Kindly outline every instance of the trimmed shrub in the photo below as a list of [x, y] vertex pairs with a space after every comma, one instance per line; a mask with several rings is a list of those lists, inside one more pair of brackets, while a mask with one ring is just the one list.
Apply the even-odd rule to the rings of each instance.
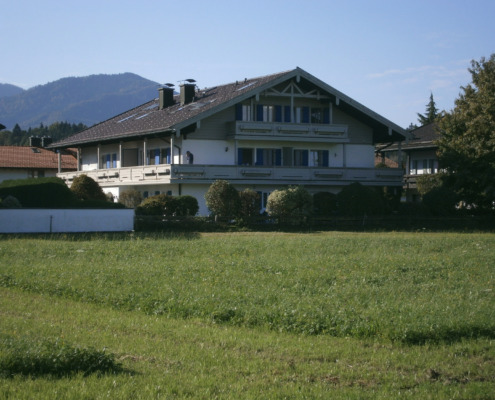
[[21, 204], [25, 208], [67, 208], [73, 206], [76, 200], [75, 196], [62, 179], [53, 177], [46, 178], [37, 178], [14, 180], [7, 180], [0, 183], [0, 197], [4, 199], [9, 195], [15, 197]]
[[161, 194], [149, 197], [142, 202], [136, 209], [136, 215], [160, 215], [171, 216], [175, 215], [177, 208], [178, 204], [177, 199], [172, 196], [165, 194]]
[[267, 203], [267, 213], [272, 216], [279, 217], [301, 217], [310, 215], [312, 211], [313, 201], [312, 197], [303, 186], [293, 186], [286, 189], [273, 191], [268, 198]]
[[318, 216], [331, 216], [335, 214], [337, 209], [337, 195], [329, 192], [318, 192], [313, 195], [314, 214]]
[[238, 215], [240, 207], [240, 198], [237, 189], [226, 180], [216, 180], [209, 188], [205, 196], [206, 204], [211, 213], [223, 217], [233, 217]]
[[176, 211], [176, 215], [181, 216], [194, 216], [198, 213], [199, 209], [198, 201], [195, 197], [188, 195], [184, 195], [176, 197], [177, 204]]
[[134, 189], [129, 189], [122, 192], [119, 197], [119, 202], [125, 206], [127, 208], [136, 208], [143, 201], [142, 194], [138, 191]]
[[259, 215], [261, 210], [260, 195], [255, 191], [249, 188], [239, 192], [240, 204], [239, 215], [241, 219], [246, 220]]
[[75, 195], [77, 199], [82, 200], [101, 200], [106, 201], [108, 200], [102, 189], [96, 181], [90, 177], [84, 174], [81, 174], [74, 178], [70, 189]]
[[20, 202], [14, 197], [10, 195], [1, 201], [0, 202], [0, 208], [4, 208], [15, 209], [22, 208], [22, 206]]
[[383, 201], [379, 193], [374, 189], [370, 187], [364, 186], [356, 182], [343, 188], [341, 192], [337, 195], [338, 207], [339, 212], [343, 215], [350, 216], [379, 215], [384, 212], [384, 206]]

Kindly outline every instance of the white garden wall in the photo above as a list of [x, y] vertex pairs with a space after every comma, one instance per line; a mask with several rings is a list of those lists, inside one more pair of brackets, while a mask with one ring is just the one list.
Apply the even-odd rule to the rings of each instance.
[[105, 232], [132, 231], [134, 228], [134, 209], [0, 209], [0, 233], [45, 233], [78, 232]]

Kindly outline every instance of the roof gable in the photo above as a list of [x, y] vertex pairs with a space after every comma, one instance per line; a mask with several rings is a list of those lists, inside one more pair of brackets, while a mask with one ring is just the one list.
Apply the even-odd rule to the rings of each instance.
[[190, 104], [180, 105], [179, 96], [175, 96], [175, 103], [160, 110], [158, 97], [146, 103], [53, 144], [48, 147], [59, 148], [108, 141], [122, 140], [144, 136], [152, 136], [158, 134], [172, 134], [218, 112], [246, 99], [257, 95], [288, 80], [294, 79], [302, 85], [307, 84], [316, 86], [326, 93], [326, 95], [344, 111], [370, 125], [374, 131], [374, 140], [401, 140], [408, 135], [406, 131], [355, 101], [301, 69], [297, 68], [293, 70], [217, 86], [196, 91], [194, 99]]

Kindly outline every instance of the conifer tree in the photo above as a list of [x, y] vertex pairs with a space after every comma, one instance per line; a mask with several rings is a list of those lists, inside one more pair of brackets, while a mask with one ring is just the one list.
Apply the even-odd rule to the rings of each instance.
[[422, 126], [426, 125], [435, 121], [439, 114], [433, 96], [432, 92], [430, 95], [430, 100], [426, 107], [426, 113], [424, 114], [417, 113], [418, 116], [418, 120]]

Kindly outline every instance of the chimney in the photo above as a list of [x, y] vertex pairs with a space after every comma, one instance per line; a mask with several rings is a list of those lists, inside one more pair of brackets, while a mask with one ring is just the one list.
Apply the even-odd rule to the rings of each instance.
[[41, 147], [41, 139], [40, 137], [32, 136], [29, 138], [30, 147]]
[[45, 148], [53, 142], [52, 138], [47, 136], [43, 136], [41, 139], [41, 147]]
[[173, 84], [165, 84], [165, 86], [158, 89], [159, 91], [159, 108], [160, 110], [170, 106], [174, 104], [174, 91]]
[[181, 105], [189, 104], [190, 103], [194, 100], [195, 94], [195, 86], [196, 88], [195, 82], [197, 82], [193, 79], [187, 79], [186, 82], [180, 85], [180, 101]]

